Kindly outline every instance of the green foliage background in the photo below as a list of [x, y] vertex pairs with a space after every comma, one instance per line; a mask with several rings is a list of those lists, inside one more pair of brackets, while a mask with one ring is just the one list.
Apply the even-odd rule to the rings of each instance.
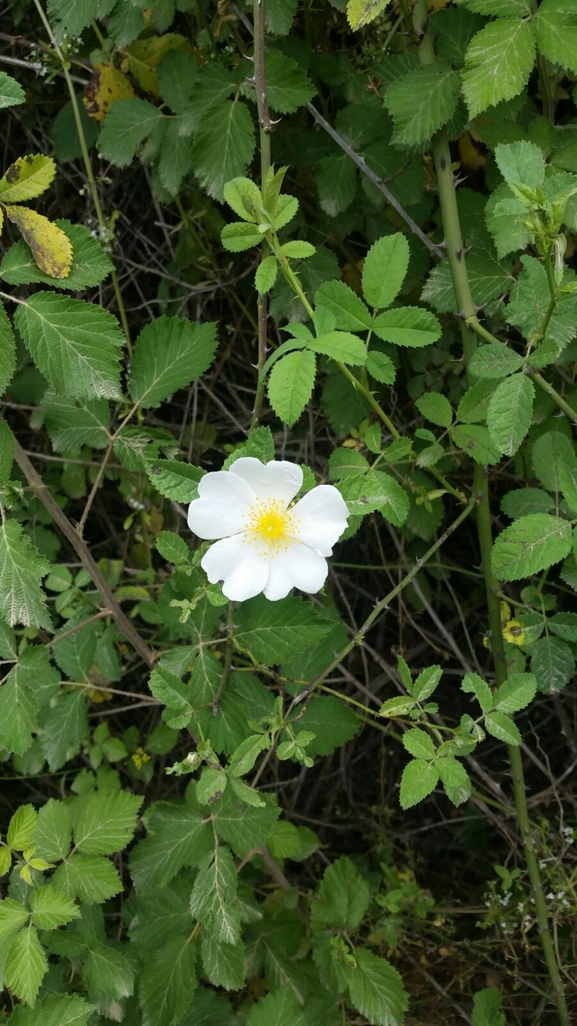
[[[577, 454], [576, 450], [577, 8], [573, 0], [348, 0], [256, 0], [255, 5], [185, 0], [17, 0], [3, 19], [0, 98], [5, 133], [0, 278], [0, 763], [4, 799], [0, 851], [0, 1020], [14, 1026], [298, 1026], [570, 1023], [575, 1010], [576, 814], [568, 779], [575, 756]], [[306, 490], [322, 479], [338, 487], [351, 514], [321, 594], [230, 604], [199, 567], [204, 548], [186, 527], [186, 510], [204, 473], [248, 455], [303, 464]]]

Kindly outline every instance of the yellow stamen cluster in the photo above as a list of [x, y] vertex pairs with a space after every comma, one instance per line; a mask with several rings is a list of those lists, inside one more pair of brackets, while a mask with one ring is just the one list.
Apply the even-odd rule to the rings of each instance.
[[249, 543], [255, 546], [265, 554], [276, 555], [282, 550], [286, 550], [290, 544], [298, 521], [281, 500], [274, 499], [260, 501], [251, 508], [247, 524], [246, 536]]

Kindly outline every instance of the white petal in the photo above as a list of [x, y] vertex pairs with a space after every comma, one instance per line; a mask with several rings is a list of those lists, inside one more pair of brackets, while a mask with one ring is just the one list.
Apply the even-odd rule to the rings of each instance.
[[251, 457], [243, 457], [234, 462], [229, 471], [247, 482], [259, 499], [278, 499], [288, 505], [302, 486], [303, 472], [301, 467], [286, 461], [271, 461], [264, 465], [258, 459]]
[[291, 530], [291, 536], [300, 541], [323, 556], [332, 555], [332, 548], [346, 528], [349, 514], [346, 504], [339, 491], [332, 485], [320, 485], [308, 492], [291, 510], [294, 526]]
[[264, 594], [267, 599], [274, 601], [285, 598], [293, 586], [306, 593], [316, 593], [321, 589], [325, 582], [328, 572], [328, 566], [325, 558], [301, 542], [293, 542], [289, 547], [271, 558], [268, 583], [264, 589]]
[[224, 471], [207, 473], [199, 483], [199, 498], [190, 503], [188, 513], [188, 526], [201, 539], [217, 539], [240, 533], [244, 530], [250, 507], [255, 503], [255, 496], [247, 483], [241, 478]]
[[255, 596], [264, 590], [269, 576], [269, 555], [262, 557], [249, 542], [244, 534], [219, 540], [212, 545], [202, 559], [201, 565], [207, 574], [210, 583], [224, 582], [223, 593], [232, 601], [243, 601]]

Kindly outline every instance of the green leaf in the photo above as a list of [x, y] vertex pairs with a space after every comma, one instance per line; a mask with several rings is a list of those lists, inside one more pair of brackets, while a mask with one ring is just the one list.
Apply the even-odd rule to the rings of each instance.
[[15, 318], [15, 324], [39, 369], [48, 379], [57, 393], [70, 397], [88, 397], [119, 398], [120, 352], [124, 339], [116, 318], [99, 306], [47, 292], [40, 292], [19, 305]]
[[58, 396], [49, 390], [45, 394], [42, 401], [42, 407], [45, 412], [45, 425], [51, 439], [55, 452], [68, 452], [81, 449], [85, 445], [99, 449], [106, 448], [110, 437], [110, 413], [108, 403], [102, 399], [82, 399], [76, 400]]
[[326, 927], [332, 927], [354, 931], [360, 926], [369, 904], [369, 888], [367, 883], [347, 857], [343, 856], [325, 870], [318, 894], [318, 900], [313, 903], [311, 911], [311, 922], [315, 930], [321, 930]]
[[144, 328], [137, 338], [132, 359], [128, 387], [131, 398], [143, 408], [156, 406], [180, 389], [185, 388], [207, 370], [213, 360], [217, 344], [216, 337], [216, 323], [195, 324], [183, 318], [162, 316]]
[[235, 612], [235, 621], [237, 625], [235, 640], [242, 648], [246, 647], [258, 661], [266, 665], [277, 665], [286, 661], [297, 653], [302, 651], [315, 644], [331, 630], [332, 623], [317, 613], [311, 603], [292, 597], [272, 603], [261, 597], [257, 597], [242, 604]]
[[125, 167], [130, 164], [138, 147], [162, 121], [164, 116], [157, 107], [143, 99], [121, 99], [112, 106], [103, 124], [98, 139], [98, 150], [102, 157], [119, 167]]
[[235, 777], [240, 777], [246, 774], [253, 768], [260, 753], [270, 747], [270, 742], [267, 735], [258, 734], [250, 736], [244, 740], [231, 756], [229, 763], [229, 771]]
[[506, 1026], [506, 1021], [504, 1013], [502, 1011], [502, 999], [500, 994], [495, 987], [487, 987], [475, 993], [473, 1000], [473, 1016], [472, 1018], [473, 1026]]
[[450, 404], [447, 398], [439, 393], [434, 392], [430, 392], [425, 394], [415, 401], [415, 405], [421, 414], [432, 423], [440, 427], [450, 428], [453, 418], [453, 412]]
[[527, 375], [520, 373], [507, 378], [499, 384], [490, 399], [487, 414], [487, 425], [491, 439], [495, 446], [508, 457], [516, 453], [531, 426], [535, 387], [533, 383]]
[[66, 761], [69, 748], [79, 746], [86, 735], [88, 730], [86, 704], [86, 698], [79, 688], [72, 693], [61, 696], [46, 721], [41, 739], [42, 750], [52, 772], [60, 769]]
[[442, 331], [441, 326], [437, 318], [429, 311], [414, 307], [400, 307], [380, 313], [373, 322], [374, 333], [382, 340], [396, 345], [414, 348], [422, 348], [435, 342], [441, 337]]
[[74, 824], [74, 837], [76, 849], [87, 855], [106, 855], [119, 851], [127, 845], [134, 835], [138, 812], [142, 804], [143, 798], [125, 791], [119, 791], [115, 793], [94, 792], [81, 807]]
[[66, 219], [57, 219], [54, 223], [61, 229], [71, 242], [73, 251], [72, 265], [69, 274], [66, 278], [56, 279], [41, 271], [36, 262], [28, 245], [23, 239], [16, 242], [5, 255], [0, 266], [0, 275], [8, 284], [15, 285], [34, 283], [43, 283], [62, 289], [78, 291], [97, 285], [109, 275], [114, 265], [98, 241], [85, 226], [72, 224]]
[[488, 403], [491, 395], [495, 387], [490, 380], [481, 380], [469, 387], [462, 397], [457, 408], [457, 419], [465, 423], [478, 423], [483, 422], [486, 418]]
[[205, 767], [199, 780], [196, 785], [196, 797], [199, 804], [204, 805], [210, 804], [215, 798], [220, 796], [224, 790], [227, 784], [227, 775], [224, 770], [220, 770], [213, 768]]
[[316, 88], [297, 62], [280, 51], [272, 48], [266, 50], [265, 61], [266, 92], [269, 105], [272, 110], [282, 114], [293, 113], [310, 101], [317, 92]]
[[348, 331], [364, 331], [370, 329], [372, 325], [372, 317], [368, 309], [362, 300], [351, 288], [341, 281], [330, 281], [323, 284], [317, 291], [315, 297], [316, 308], [326, 310], [334, 315], [336, 329]]
[[[81, 914], [79, 907], [69, 898], [57, 890], [50, 884], [31, 891], [30, 903], [32, 914], [32, 922], [41, 930], [52, 930], [64, 925], [73, 920], [80, 918]], [[34, 857], [38, 857], [36, 851]]]
[[16, 368], [15, 347], [15, 341], [11, 323], [5, 311], [3, 304], [0, 301], [0, 396], [3, 394], [13, 375]]
[[144, 898], [140, 896], [136, 900], [136, 913], [131, 921], [129, 931], [131, 940], [142, 952], [152, 952], [177, 935], [190, 934], [192, 923], [189, 906], [191, 885], [189, 873], [185, 871], [164, 888], [156, 887], [149, 897]]
[[328, 465], [329, 471], [329, 476], [331, 480], [340, 480], [349, 476], [364, 473], [370, 469], [369, 464], [365, 457], [355, 450], [344, 448], [340, 448], [333, 451], [330, 456]]
[[504, 581], [514, 581], [533, 575], [555, 564], [568, 555], [571, 550], [571, 525], [563, 519], [547, 514], [530, 514], [508, 526], [495, 540], [492, 553], [492, 568], [496, 579]]
[[377, 510], [396, 527], [400, 527], [406, 520], [409, 513], [409, 498], [406, 491], [390, 474], [379, 471], [371, 471], [366, 474], [351, 475], [342, 481], [338, 487], [347, 502], [349, 510], [354, 514], [365, 514]]
[[559, 693], [568, 684], [572, 681], [575, 673], [575, 658], [571, 649], [564, 640], [557, 637], [546, 636], [537, 640], [533, 645], [531, 651], [531, 672], [535, 675], [539, 691], [547, 695]]
[[477, 463], [484, 465], [492, 465], [499, 462], [500, 454], [494, 445], [487, 429], [480, 425], [457, 425], [451, 429], [451, 439], [456, 446], [467, 453]]
[[309, 731], [315, 735], [306, 748], [307, 754], [311, 756], [331, 754], [335, 749], [354, 737], [361, 727], [361, 722], [348, 705], [336, 698], [329, 696], [318, 696], [309, 703], [303, 714], [299, 714], [298, 705], [293, 719], [297, 729]]
[[246, 221], [256, 224], [261, 220], [262, 197], [260, 189], [252, 180], [244, 177], [238, 177], [225, 184], [223, 191], [224, 200], [236, 214]]
[[281, 249], [285, 256], [292, 259], [306, 259], [314, 255], [317, 251], [313, 245], [307, 242], [300, 240], [292, 240], [282, 245]]
[[409, 247], [405, 236], [400, 233], [384, 236], [372, 245], [367, 254], [363, 265], [362, 280], [363, 293], [366, 301], [370, 306], [377, 310], [387, 307], [396, 297], [402, 285], [407, 271], [409, 258]]
[[36, 811], [32, 805], [27, 804], [19, 807], [12, 817], [8, 828], [7, 841], [9, 846], [18, 850], [22, 850], [30, 846], [37, 817]]
[[475, 377], [486, 379], [499, 379], [515, 372], [523, 366], [524, 358], [502, 343], [495, 342], [480, 346], [474, 353], [471, 359], [469, 367], [470, 373]]
[[23, 655], [21, 661], [10, 671], [0, 692], [0, 746], [17, 755], [23, 755], [32, 745], [32, 734], [37, 728], [38, 709], [33, 689], [38, 682], [40, 674], [47, 672], [46, 676], [50, 681], [52, 673], [46, 658], [46, 651], [40, 647], [38, 654], [34, 648], [29, 648]]
[[411, 712], [414, 708], [416, 703], [413, 699], [405, 696], [397, 696], [385, 701], [379, 709], [379, 715], [388, 718], [394, 718], [404, 716]]
[[195, 968], [196, 958], [196, 947], [188, 937], [175, 937], [145, 960], [140, 978], [139, 993], [143, 1026], [172, 1026], [180, 1021], [191, 1004], [197, 985]]
[[386, 355], [376, 350], [370, 350], [367, 355], [367, 360], [366, 367], [368, 374], [378, 382], [390, 385], [394, 383], [396, 375], [395, 367], [391, 359]]
[[225, 183], [234, 178], [243, 175], [252, 158], [255, 148], [255, 137], [253, 120], [245, 104], [238, 101], [228, 101], [213, 106], [201, 122], [194, 138], [192, 150], [193, 166], [198, 179], [211, 197], [222, 200]]
[[55, 799], [51, 799], [39, 809], [36, 823], [33, 833], [33, 839], [36, 846], [35, 854], [50, 862], [64, 860], [70, 851], [72, 836], [72, 818], [68, 807], [62, 802]]
[[493, 706], [493, 697], [491, 689], [485, 681], [475, 673], [469, 672], [464, 675], [461, 685], [461, 690], [465, 693], [474, 693], [483, 714], [487, 713]]
[[417, 759], [422, 760], [429, 761], [435, 758], [435, 748], [430, 737], [426, 732], [419, 728], [414, 728], [405, 732], [402, 737], [402, 741], [405, 748], [409, 753]]
[[316, 365], [314, 353], [302, 350], [288, 354], [276, 363], [270, 375], [267, 386], [268, 397], [275, 412], [280, 419], [290, 427], [297, 421], [303, 412], [312, 394], [315, 379]]
[[507, 255], [525, 247], [534, 239], [526, 224], [527, 211], [525, 206], [521, 200], [514, 197], [507, 185], [503, 183], [496, 188], [487, 202], [485, 209], [485, 219], [487, 227], [493, 239], [497, 253], [500, 259]]
[[452, 757], [445, 757], [438, 760], [436, 764], [443, 787], [448, 798], [455, 806], [459, 806], [469, 799], [471, 792], [471, 782], [467, 771], [460, 761]]
[[445, 65], [440, 60], [432, 64], [422, 66], [402, 76], [389, 86], [385, 94], [385, 105], [394, 122], [394, 132], [391, 142], [400, 147], [412, 147], [420, 144], [429, 139], [449, 121], [455, 112], [460, 89], [460, 78], [458, 72]]
[[503, 713], [498, 711], [485, 715], [484, 726], [490, 735], [510, 745], [517, 746], [521, 744], [521, 735], [513, 720]]
[[100, 856], [92, 856], [80, 854], [72, 854], [56, 871], [52, 879], [56, 888], [71, 897], [77, 897], [82, 903], [89, 904], [102, 903], [124, 890], [118, 871], [108, 858]]
[[50, 566], [37, 551], [24, 533], [20, 524], [13, 520], [5, 520], [0, 526], [0, 614], [10, 626], [21, 623], [50, 629], [51, 623], [44, 594], [41, 589], [41, 579], [49, 573]]
[[302, 1007], [290, 986], [286, 985], [269, 994], [251, 1007], [247, 1020], [247, 1026], [305, 1026], [304, 1012]]
[[[507, 323], [517, 326], [528, 340], [543, 323], [550, 303], [550, 293], [545, 268], [536, 258], [529, 256], [521, 256], [523, 268], [511, 293], [511, 298], [505, 312]], [[575, 296], [566, 296], [559, 300], [554, 311], [549, 320], [547, 330], [547, 337], [556, 341], [561, 348], [565, 348], [577, 333]]]
[[102, 943], [91, 944], [88, 955], [84, 962], [82, 976], [90, 994], [95, 995], [102, 994], [115, 999], [125, 998], [133, 994], [135, 970], [131, 963], [122, 952], [120, 944]]
[[533, 700], [537, 689], [537, 681], [533, 673], [517, 673], [509, 676], [508, 680], [495, 691], [492, 700], [492, 709], [508, 714], [522, 710]]
[[365, 364], [367, 359], [366, 344], [355, 335], [348, 332], [338, 331], [331, 331], [312, 341], [309, 346], [314, 352], [328, 356], [343, 363], [356, 366]]
[[0, 109], [19, 104], [24, 103], [26, 99], [26, 95], [24, 91], [17, 81], [6, 73], [2, 71], [0, 74]]
[[197, 865], [206, 854], [211, 845], [212, 835], [209, 822], [204, 820], [198, 812], [183, 805], [161, 803], [155, 807], [154, 813], [148, 822], [149, 836], [137, 844], [131, 853], [129, 862], [131, 875], [139, 895], [153, 894], [156, 888], [166, 886], [184, 865]]
[[555, 614], [547, 620], [547, 627], [557, 636], [567, 641], [573, 642], [577, 641], [577, 613], [565, 612]]
[[228, 848], [218, 845], [201, 861], [191, 895], [190, 908], [193, 917], [208, 928], [216, 941], [228, 944], [236, 944], [240, 938], [240, 910], [236, 896], [238, 883], [236, 868], [231, 852]]
[[277, 277], [278, 265], [276, 256], [271, 255], [262, 259], [255, 274], [255, 286], [259, 295], [267, 294], [273, 286]]
[[363, 948], [357, 948], [355, 952], [356, 968], [350, 972], [349, 983], [350, 1000], [353, 1006], [373, 1024], [377, 1026], [401, 1026], [408, 1006], [408, 996], [404, 988], [400, 974], [384, 959]]
[[88, 1020], [94, 1010], [94, 1006], [89, 1004], [81, 997], [76, 995], [45, 996], [32, 1010], [23, 1005], [18, 1005], [11, 1016], [10, 1021], [10, 1026], [37, 1026], [41, 1022], [42, 1026], [88, 1026]]
[[198, 484], [205, 472], [200, 468], [186, 463], [162, 459], [153, 459], [147, 465], [147, 473], [151, 482], [160, 493], [166, 497], [178, 501], [188, 503], [198, 496]]
[[433, 665], [423, 670], [417, 677], [413, 683], [406, 686], [409, 693], [414, 700], [420, 702], [426, 701], [435, 691], [442, 677], [442, 668], [438, 665]]
[[9, 898], [0, 901], [0, 942], [4, 942], [5, 939], [20, 929], [29, 920], [29, 911], [19, 902]]
[[266, 843], [269, 832], [281, 812], [277, 804], [269, 799], [263, 807], [249, 807], [239, 802], [228, 788], [221, 799], [212, 806], [213, 823], [219, 837], [231, 845], [232, 849], [240, 858], [244, 858], [248, 852]]
[[414, 758], [406, 766], [402, 775], [400, 789], [400, 805], [405, 810], [417, 804], [429, 795], [437, 785], [439, 779], [438, 764]]
[[189, 563], [191, 555], [191, 550], [187, 545], [183, 538], [171, 531], [162, 531], [156, 541], [156, 547], [161, 556], [168, 561], [174, 564]]
[[263, 240], [263, 232], [257, 227], [245, 222], [234, 222], [225, 225], [221, 232], [221, 240], [224, 248], [231, 252], [241, 252], [249, 249], [261, 244]]
[[317, 187], [321, 209], [330, 217], [336, 217], [348, 209], [355, 198], [357, 191], [357, 169], [346, 153], [335, 156], [331, 156], [323, 159], [319, 164], [315, 174], [315, 183]]
[[552, 492], [561, 492], [561, 473], [560, 469], [563, 463], [572, 464], [576, 458], [571, 441], [559, 431], [549, 431], [537, 438], [532, 448], [531, 455], [536, 476], [543, 487]]
[[503, 19], [490, 23], [474, 36], [467, 50], [463, 79], [463, 91], [471, 119], [481, 112], [503, 100], [511, 99], [521, 91], [527, 80], [532, 69], [535, 55], [535, 45], [529, 21], [517, 19]]
[[508, 144], [498, 144], [495, 149], [495, 159], [503, 177], [508, 184], [521, 185], [534, 189], [542, 185], [545, 177], [545, 162], [542, 150], [536, 145], [528, 141], [520, 141]]
[[348, 21], [350, 26], [353, 30], [357, 30], [372, 22], [384, 11], [390, 0], [347, 0], [347, 4], [346, 8]]
[[289, 33], [296, 11], [298, 0], [268, 0], [267, 6], [265, 10], [265, 22], [268, 32], [273, 35], [284, 36]]
[[577, 74], [577, 14], [572, 0], [543, 0], [534, 16], [531, 20], [540, 52], [550, 61]]
[[241, 940], [234, 944], [221, 943], [214, 938], [206, 929], [201, 932], [201, 954], [204, 972], [209, 982], [218, 987], [223, 987], [227, 990], [240, 990], [243, 986], [245, 975], [245, 949]]
[[10, 948], [6, 958], [4, 979], [6, 986], [21, 1000], [34, 1007], [41, 981], [48, 970], [48, 963], [43, 949], [40, 943], [36, 929], [30, 926], [17, 935]]
[[488, 16], [500, 16], [505, 17], [518, 15], [520, 17], [525, 17], [532, 12], [531, 0], [458, 0], [459, 4], [474, 12]]

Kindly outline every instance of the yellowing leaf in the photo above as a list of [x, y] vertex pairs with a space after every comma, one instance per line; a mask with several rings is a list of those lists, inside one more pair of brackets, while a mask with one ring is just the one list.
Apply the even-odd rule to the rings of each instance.
[[73, 252], [71, 243], [66, 234], [58, 227], [44, 216], [26, 207], [8, 206], [4, 210], [10, 221], [16, 225], [30, 248], [37, 264], [41, 271], [50, 276], [57, 279], [67, 278], [71, 268]]
[[35, 154], [19, 158], [9, 167], [0, 181], [0, 201], [7, 203], [26, 201], [42, 194], [51, 185], [56, 173], [56, 165], [52, 159], [41, 154]]
[[121, 99], [132, 99], [135, 95], [134, 89], [125, 74], [111, 63], [106, 64], [95, 64], [94, 73], [84, 91], [83, 102], [88, 115], [98, 122], [102, 121], [112, 106]]
[[502, 635], [504, 640], [511, 644], [519, 646], [524, 645], [527, 639], [527, 631], [522, 625], [519, 620], [513, 619], [505, 623], [502, 628]]
[[376, 17], [382, 13], [389, 3], [389, 0], [348, 0], [347, 7], [347, 18], [352, 29], [357, 30], [373, 21]]
[[157, 69], [160, 62], [169, 50], [191, 50], [191, 46], [184, 36], [174, 33], [165, 33], [167, 34], [136, 40], [127, 49], [128, 55], [122, 64], [122, 71], [130, 71], [139, 82], [145, 91], [158, 95], [159, 91]]
[[459, 139], [459, 152], [462, 163], [469, 168], [476, 169], [483, 167], [486, 163], [486, 156], [481, 153], [476, 147], [473, 142], [473, 138], [469, 132], [465, 131]]

